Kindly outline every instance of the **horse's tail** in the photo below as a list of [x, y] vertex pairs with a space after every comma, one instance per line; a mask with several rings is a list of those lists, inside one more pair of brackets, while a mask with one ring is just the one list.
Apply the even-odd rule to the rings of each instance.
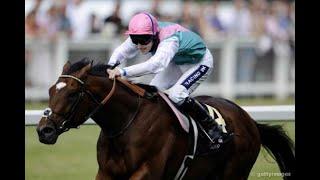
[[292, 141], [287, 135], [283, 129], [280, 125], [270, 125], [260, 124], [256, 123], [259, 130], [263, 147], [267, 150], [270, 155], [273, 155], [274, 160], [275, 159], [279, 166], [284, 179], [287, 180], [294, 179], [295, 177], [295, 162], [294, 145]]

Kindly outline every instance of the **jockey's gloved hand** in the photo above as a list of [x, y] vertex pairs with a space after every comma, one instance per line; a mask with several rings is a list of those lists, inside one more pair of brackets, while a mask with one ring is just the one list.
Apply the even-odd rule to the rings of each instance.
[[107, 73], [109, 74], [109, 79], [113, 79], [118, 76], [124, 76], [125, 75], [125, 71], [123, 69], [117, 68], [113, 68], [115, 69], [107, 69]]

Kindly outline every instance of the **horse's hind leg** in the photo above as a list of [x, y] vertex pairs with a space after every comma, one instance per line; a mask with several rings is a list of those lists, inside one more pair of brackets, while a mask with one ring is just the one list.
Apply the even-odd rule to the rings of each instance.
[[228, 180], [232, 179], [233, 180], [247, 180], [250, 174], [252, 168], [256, 160], [251, 158], [247, 159], [240, 158], [240, 156], [246, 156], [243, 154], [237, 154], [239, 155], [235, 156], [229, 161], [227, 163], [225, 166], [224, 170], [220, 176], [216, 179], [223, 180]]

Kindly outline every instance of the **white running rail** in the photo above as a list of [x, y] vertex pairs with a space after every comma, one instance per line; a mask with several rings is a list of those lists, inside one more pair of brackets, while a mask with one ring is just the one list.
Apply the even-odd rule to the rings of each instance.
[[[295, 119], [295, 106], [293, 105], [279, 105], [275, 106], [242, 106], [243, 109], [247, 111], [254, 120], [259, 121], [270, 121], [285, 120], [294, 121]], [[25, 125], [36, 125], [39, 121], [42, 115], [43, 111], [44, 110], [26, 110], [25, 113]], [[95, 122], [91, 119], [90, 119], [85, 122], [85, 124], [95, 124]]]

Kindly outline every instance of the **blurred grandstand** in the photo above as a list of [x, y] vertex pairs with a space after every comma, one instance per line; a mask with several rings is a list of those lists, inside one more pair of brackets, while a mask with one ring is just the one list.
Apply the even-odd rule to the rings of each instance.
[[[25, 0], [25, 80], [26, 100], [44, 100], [48, 99], [47, 91], [50, 85], [54, 83], [61, 72], [63, 64], [68, 60], [75, 61], [87, 56], [102, 62], [107, 62], [113, 50], [126, 38], [123, 33], [126, 29], [130, 18], [134, 14], [140, 11], [148, 11], [163, 21], [169, 21], [176, 22], [194, 31], [204, 38], [215, 59], [215, 71], [210, 78], [197, 89], [196, 95], [203, 94], [228, 98], [260, 96], [270, 96], [282, 99], [294, 96], [295, 92], [295, 2], [286, 0], [248, 0], [221, 1], [191, 0], [187, 1], [177, 0], [93, 0]], [[141, 55], [121, 66], [130, 65], [148, 59], [148, 55]], [[139, 82], [148, 83], [152, 75], [144, 77], [132, 79]]]

